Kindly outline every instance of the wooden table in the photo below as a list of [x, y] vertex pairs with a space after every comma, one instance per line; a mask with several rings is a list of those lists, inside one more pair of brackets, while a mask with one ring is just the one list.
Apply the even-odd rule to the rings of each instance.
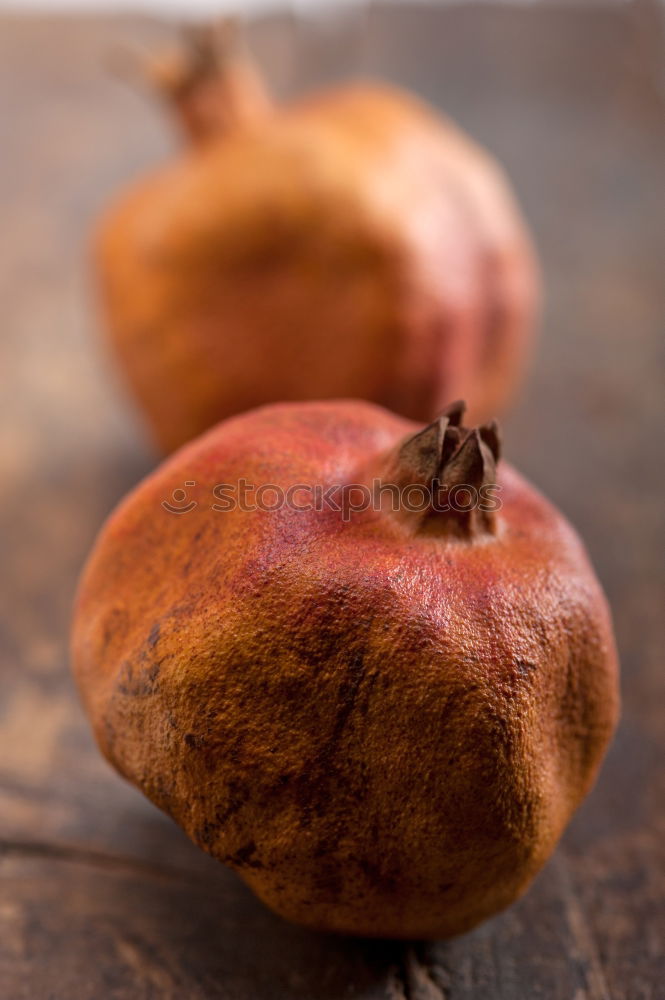
[[306, 933], [268, 914], [233, 875], [192, 847], [178, 829], [102, 763], [92, 741], [67, 669], [68, 618], [77, 573], [102, 519], [117, 499], [156, 461], [99, 345], [86, 272], [86, 236], [91, 218], [118, 185], [167, 153], [172, 141], [164, 119], [148, 100], [107, 77], [104, 56], [119, 38], [159, 39], [166, 29], [146, 20], [3, 17], [0, 23], [0, 196], [2, 200], [0, 369], [3, 379], [0, 436], [2, 532], [0, 722], [0, 997], [4, 1000], [90, 1000], [156, 998], [435, 1000], [560, 998], [564, 1000], [645, 1000], [665, 995], [663, 884], [664, 859], [663, 592], [663, 376], [665, 136], [662, 18], [654, 7], [638, 4], [588, 7], [380, 7], [317, 25], [274, 16], [253, 25], [253, 43], [280, 95], [360, 69], [392, 77], [444, 107], [502, 158], [517, 185], [543, 255], [549, 295], [544, 333], [530, 386], [506, 428], [508, 455], [565, 510], [584, 536], [613, 605], [623, 668], [624, 719], [597, 786], [577, 815], [556, 854], [522, 902], [465, 938], [431, 946], [403, 946], [336, 939]]

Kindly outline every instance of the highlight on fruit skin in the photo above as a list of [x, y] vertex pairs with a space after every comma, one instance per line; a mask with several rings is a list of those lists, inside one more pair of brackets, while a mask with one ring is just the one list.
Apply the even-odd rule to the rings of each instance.
[[[72, 641], [73, 669], [99, 745], [110, 762], [181, 826], [197, 845], [236, 871], [267, 905], [289, 920], [331, 932], [399, 938], [440, 938], [465, 932], [518, 898], [552, 852], [566, 824], [592, 784], [618, 718], [617, 663], [608, 608], [582, 545], [565, 519], [508, 464], [500, 461], [497, 425], [467, 430], [457, 403], [424, 429], [366, 402], [340, 401], [274, 405], [228, 420], [178, 452], [139, 485], [109, 518], [86, 565], [77, 596]], [[250, 500], [228, 503], [240, 482], [252, 485]], [[307, 497], [326, 496], [335, 502], [306, 504]], [[262, 485], [273, 491], [255, 503]]]
[[366, 398], [414, 420], [429, 421], [450, 398], [465, 395], [473, 421], [484, 420], [510, 403], [530, 353], [538, 295], [537, 268], [531, 242], [509, 186], [498, 164], [452, 122], [409, 94], [383, 83], [353, 82], [281, 106], [270, 97], [257, 70], [228, 31], [200, 28], [185, 33], [182, 49], [152, 62], [145, 71], [181, 126], [188, 147], [181, 155], [133, 185], [104, 213], [95, 235], [95, 258], [103, 320], [122, 369], [161, 449], [170, 451], [226, 417], [265, 403], [343, 397]]

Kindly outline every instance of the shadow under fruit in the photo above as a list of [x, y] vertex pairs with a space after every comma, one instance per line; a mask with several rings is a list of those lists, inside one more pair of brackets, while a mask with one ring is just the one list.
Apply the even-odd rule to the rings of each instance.
[[411, 96], [384, 85], [357, 82], [280, 107], [272, 103], [249, 60], [211, 29], [189, 32], [187, 49], [153, 64], [149, 74], [183, 125], [189, 145], [179, 158], [139, 181], [107, 211], [97, 230], [95, 254], [105, 320], [116, 354], [161, 449], [169, 451], [226, 417], [269, 402], [347, 397], [367, 399], [414, 420], [429, 421], [450, 398], [466, 397], [473, 422], [502, 411], [520, 380], [532, 340], [538, 285], [534, 255], [517, 207], [499, 166], [453, 124]]

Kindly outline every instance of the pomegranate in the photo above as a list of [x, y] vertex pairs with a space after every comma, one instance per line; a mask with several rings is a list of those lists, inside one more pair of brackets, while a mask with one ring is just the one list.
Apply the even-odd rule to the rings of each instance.
[[188, 48], [156, 63], [149, 71], [185, 130], [189, 149], [183, 155], [133, 186], [105, 214], [97, 233], [96, 252], [104, 315], [115, 351], [161, 449], [170, 451], [223, 418], [270, 402], [345, 397], [367, 398], [415, 420], [430, 420], [451, 397], [466, 394], [475, 420], [502, 409], [520, 380], [533, 330], [537, 280], [533, 250], [500, 167], [454, 125], [411, 96], [381, 84], [352, 84], [281, 107], [273, 105], [250, 61], [211, 30], [190, 31]]
[[468, 431], [462, 425], [462, 405], [453, 406], [424, 430], [365, 401], [278, 404], [232, 418], [182, 449], [137, 487], [110, 517], [84, 570], [76, 605], [72, 644], [74, 671], [101, 750], [117, 769], [178, 822], [200, 847], [237, 871], [265, 903], [287, 918], [321, 930], [402, 938], [439, 938], [465, 931], [517, 899], [550, 854], [569, 818], [591, 786], [614, 727], [618, 711], [617, 664], [608, 609], [580, 541], [563, 517], [507, 464], [496, 465], [500, 444], [495, 424]]

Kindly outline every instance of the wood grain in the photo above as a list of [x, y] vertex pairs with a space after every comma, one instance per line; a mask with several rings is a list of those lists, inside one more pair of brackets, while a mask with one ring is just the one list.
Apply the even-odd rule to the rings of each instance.
[[165, 120], [147, 98], [111, 80], [105, 69], [106, 54], [119, 39], [158, 40], [167, 30], [151, 20], [3, 16], [0, 22], [0, 191], [3, 237], [0, 247], [2, 418], [0, 422], [0, 510], [3, 549], [0, 588], [0, 996], [5, 1000], [143, 1000], [147, 998], [473, 1000], [653, 1000], [663, 993], [664, 749], [663, 716], [663, 465], [658, 449], [664, 414], [663, 372], [665, 135], [662, 15], [655, 6], [641, 5], [536, 8], [377, 6], [317, 25], [276, 16], [254, 23], [251, 40], [281, 96], [356, 71], [387, 76], [418, 91], [445, 109], [501, 157], [515, 182], [536, 234], [547, 274], [548, 304], [542, 339], [529, 388], [506, 428], [509, 456], [565, 510], [585, 538], [613, 606], [623, 667], [624, 719], [597, 787], [579, 812], [555, 857], [520, 903], [465, 938], [433, 945], [400, 946], [325, 938], [293, 928], [269, 914], [232, 875], [198, 852], [170, 822], [113, 774], [96, 753], [69, 676], [66, 656], [69, 609], [78, 572], [96, 531], [112, 505], [156, 461], [100, 345], [86, 271], [86, 236], [91, 218], [121, 183], [166, 155], [173, 143]]

